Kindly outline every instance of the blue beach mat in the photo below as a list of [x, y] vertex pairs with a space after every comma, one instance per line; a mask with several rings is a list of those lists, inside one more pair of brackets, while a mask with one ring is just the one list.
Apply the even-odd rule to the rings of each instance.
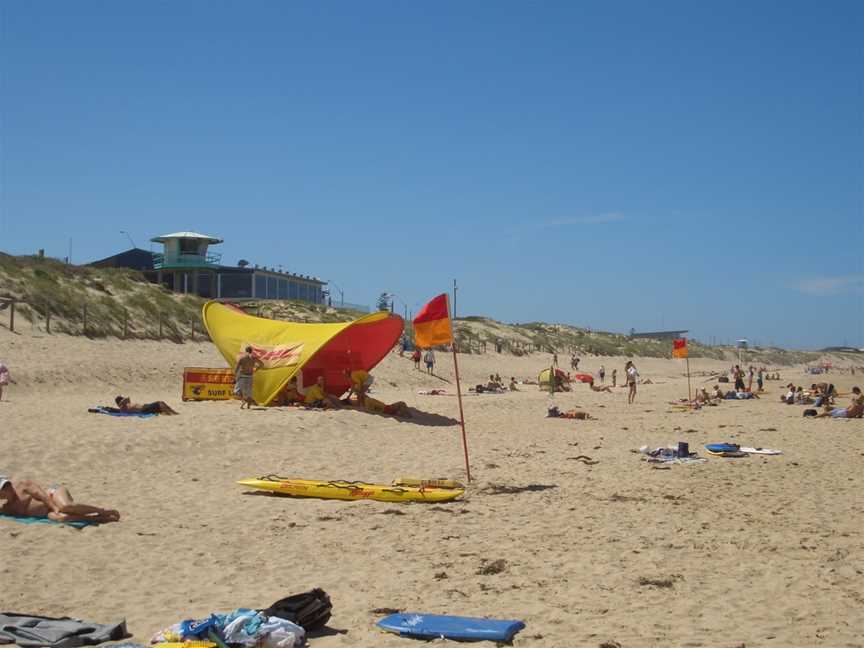
[[516, 620], [501, 620], [418, 613], [399, 613], [390, 615], [379, 621], [377, 625], [384, 630], [408, 637], [430, 639], [442, 637], [449, 639], [468, 641], [479, 641], [486, 640], [502, 642], [510, 642], [514, 635], [525, 627], [524, 622]]
[[4, 514], [0, 514], [0, 519], [13, 521], [24, 524], [45, 524], [66, 526], [70, 526], [79, 529], [83, 528], [87, 526], [97, 525], [98, 523], [94, 521], [82, 521], [62, 522], [40, 517], [33, 517], [13, 516]]
[[121, 411], [112, 411], [103, 407], [98, 407], [89, 409], [88, 412], [108, 415], [118, 417], [126, 417], [149, 418], [156, 416], [156, 414], [152, 413], [125, 412]]

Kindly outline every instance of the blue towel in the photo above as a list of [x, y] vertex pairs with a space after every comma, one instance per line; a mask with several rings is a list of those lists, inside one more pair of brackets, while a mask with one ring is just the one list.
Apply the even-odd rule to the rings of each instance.
[[33, 517], [13, 516], [4, 514], [0, 514], [0, 519], [8, 520], [18, 522], [24, 524], [49, 524], [70, 526], [79, 529], [87, 526], [99, 524], [96, 521], [83, 521], [61, 522], [42, 517]]
[[111, 411], [103, 407], [98, 407], [89, 409], [88, 412], [93, 413], [105, 414], [110, 416], [121, 417], [127, 417], [150, 418], [156, 416], [156, 414], [152, 413], [125, 412], [119, 411]]

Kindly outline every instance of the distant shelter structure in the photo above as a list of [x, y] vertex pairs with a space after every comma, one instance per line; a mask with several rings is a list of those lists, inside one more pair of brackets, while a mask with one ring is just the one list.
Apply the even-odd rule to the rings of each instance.
[[188, 231], [156, 236], [150, 241], [164, 245], [161, 253], [135, 248], [89, 263], [95, 267], [123, 267], [141, 271], [149, 281], [161, 285], [174, 292], [193, 294], [212, 299], [266, 299], [299, 300], [317, 304], [324, 304], [327, 282], [312, 276], [261, 267], [242, 261], [236, 266], [221, 265], [222, 254], [210, 252], [210, 246], [223, 243], [223, 239]]
[[635, 329], [631, 329], [630, 332], [629, 337], [634, 338], [662, 340], [671, 340], [684, 338], [689, 331], [685, 330], [656, 331], [650, 332], [636, 332]]

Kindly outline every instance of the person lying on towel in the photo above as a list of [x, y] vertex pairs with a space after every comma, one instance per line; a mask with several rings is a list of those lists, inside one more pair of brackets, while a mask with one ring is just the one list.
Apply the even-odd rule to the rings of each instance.
[[119, 395], [115, 398], [115, 402], [119, 411], [131, 413], [155, 414], [176, 415], [179, 414], [163, 401], [158, 401], [142, 404], [133, 404], [130, 398]]
[[561, 412], [557, 406], [553, 407], [550, 407], [547, 412], [547, 417], [558, 418], [562, 418], [582, 420], [597, 420], [588, 413], [582, 410], [575, 409], [564, 412]]
[[409, 408], [405, 402], [401, 401], [388, 405], [383, 402], [373, 398], [364, 393], [362, 397], [362, 405], [366, 411], [373, 413], [390, 415], [398, 417], [411, 418], [412, 416]]
[[13, 516], [47, 518], [59, 522], [91, 521], [101, 523], [118, 521], [121, 515], [115, 510], [75, 503], [68, 489], [64, 486], [54, 485], [44, 489], [38, 484], [30, 480], [14, 478], [0, 475], [0, 513]]

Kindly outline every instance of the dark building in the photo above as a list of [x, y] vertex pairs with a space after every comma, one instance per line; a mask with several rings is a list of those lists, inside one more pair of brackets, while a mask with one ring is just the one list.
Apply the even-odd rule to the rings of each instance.
[[319, 304], [323, 303], [326, 283], [314, 277], [253, 266], [225, 266], [220, 264], [221, 254], [209, 252], [209, 246], [222, 243], [221, 239], [192, 232], [178, 232], [150, 239], [156, 243], [162, 243], [164, 247], [161, 254], [135, 248], [92, 263], [96, 267], [125, 267], [141, 271], [151, 282], [158, 283], [175, 292], [196, 294], [205, 298], [248, 299], [293, 299]]
[[665, 331], [645, 332], [641, 332], [637, 333], [634, 329], [631, 329], [630, 334], [630, 338], [644, 338], [660, 340], [670, 340], [684, 338], [688, 332], [688, 330]]

